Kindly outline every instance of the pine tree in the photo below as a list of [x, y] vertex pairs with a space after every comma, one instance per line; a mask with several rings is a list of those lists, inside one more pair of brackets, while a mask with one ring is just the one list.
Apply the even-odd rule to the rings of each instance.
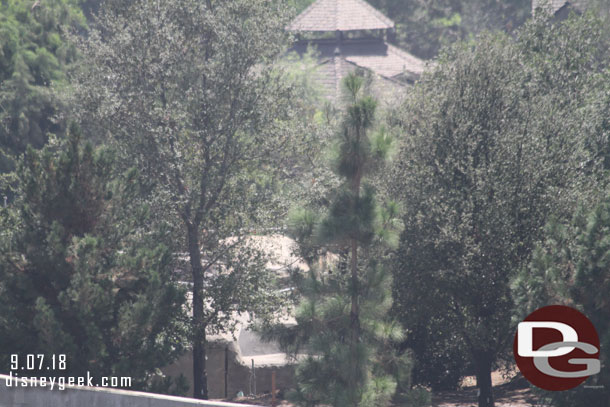
[[141, 202], [139, 177], [135, 171], [117, 175], [111, 151], [82, 146], [78, 130], [73, 126], [66, 142], [54, 147], [48, 145], [39, 152], [29, 147], [18, 172], [20, 191], [19, 197], [14, 204], [0, 212], [11, 234], [2, 238], [0, 254], [0, 346], [3, 350], [0, 360], [7, 367], [9, 354], [66, 354], [67, 370], [45, 371], [45, 375], [51, 374], [81, 376], [89, 370], [96, 381], [102, 376], [132, 376], [132, 388], [147, 388], [156, 369], [172, 362], [183, 349], [185, 316], [182, 308], [185, 294], [172, 280], [172, 256], [163, 233], [143, 225], [152, 224], [147, 209]]
[[[291, 221], [294, 236], [299, 243], [301, 253], [310, 265], [310, 272], [297, 283], [302, 300], [296, 314], [298, 324], [283, 338], [284, 344], [293, 345], [292, 352], [297, 353], [304, 348], [307, 355], [298, 365], [295, 399], [303, 405], [329, 404], [335, 406], [362, 406], [384, 405], [393, 396], [397, 383], [387, 369], [397, 364], [397, 358], [390, 349], [391, 342], [401, 337], [402, 329], [387, 317], [391, 302], [391, 277], [383, 266], [386, 248], [396, 242], [400, 226], [397, 222], [397, 206], [391, 203], [384, 206], [378, 204], [370, 176], [383, 165], [392, 145], [392, 138], [383, 131], [373, 131], [376, 107], [375, 99], [365, 94], [365, 79], [352, 73], [343, 81], [349, 103], [337, 138], [334, 162], [334, 169], [340, 180], [340, 185], [332, 192], [327, 214], [320, 216], [305, 208], [294, 212]], [[324, 266], [323, 258], [335, 258]]]
[[[65, 27], [82, 30], [87, 24], [76, 0], [56, 0], [40, 1], [28, 0], [26, 1], [0, 1], [0, 174], [15, 170], [15, 157], [24, 153], [28, 144], [40, 149], [46, 142], [49, 132], [58, 135], [65, 131], [64, 123], [56, 117], [61, 109], [61, 104], [53, 87], [61, 88], [66, 86], [65, 70], [76, 58], [75, 48], [61, 36]], [[0, 190], [7, 188], [0, 184]]]
[[549, 304], [562, 304], [579, 309], [589, 318], [595, 327], [599, 336], [601, 349], [600, 356], [602, 367], [601, 372], [587, 379], [587, 386], [581, 386], [567, 391], [557, 392], [540, 391], [546, 399], [551, 400], [551, 405], [559, 407], [606, 407], [610, 396], [610, 374], [607, 368], [610, 363], [610, 358], [607, 351], [610, 347], [610, 300], [608, 296], [610, 289], [610, 211], [610, 199], [606, 199], [592, 209], [587, 209], [584, 205], [577, 210], [571, 222], [560, 222], [555, 219], [549, 222], [545, 230], [545, 239], [538, 245], [533, 254], [531, 263], [522, 269], [512, 284], [518, 312], [517, 321], [536, 309]]

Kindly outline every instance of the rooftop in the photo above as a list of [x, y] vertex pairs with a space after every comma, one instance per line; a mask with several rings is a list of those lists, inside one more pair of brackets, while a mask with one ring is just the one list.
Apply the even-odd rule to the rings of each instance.
[[378, 38], [361, 38], [357, 39], [347, 39], [339, 42], [332, 39], [305, 40], [296, 42], [291, 50], [301, 55], [305, 54], [309, 46], [314, 47], [317, 52], [320, 81], [330, 95], [337, 96], [340, 92], [340, 84], [343, 77], [356, 68], [363, 68], [372, 72], [381, 77], [388, 87], [400, 86], [401, 83], [415, 81], [423, 72], [425, 65], [424, 61]]
[[394, 22], [363, 0], [317, 0], [306, 9], [287, 26], [287, 30], [295, 32], [329, 32], [344, 31], [390, 29], [394, 27]]

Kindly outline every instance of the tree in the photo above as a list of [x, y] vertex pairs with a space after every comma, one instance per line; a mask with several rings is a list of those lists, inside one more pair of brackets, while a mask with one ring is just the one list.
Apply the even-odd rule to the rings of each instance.
[[102, 376], [130, 376], [134, 388], [148, 388], [157, 368], [176, 359], [182, 350], [185, 337], [184, 292], [173, 280], [173, 256], [163, 241], [167, 239], [162, 230], [155, 231], [142, 225], [150, 223], [150, 214], [141, 203], [138, 174], [134, 171], [115, 173], [113, 154], [108, 150], [93, 150], [89, 144], [83, 147], [79, 130], [72, 126], [67, 142], [55, 147], [47, 146], [39, 152], [30, 147], [18, 171], [20, 194], [16, 202], [1, 212], [4, 222], [12, 221], [11, 234], [3, 236], [0, 264], [0, 344], [3, 350], [2, 360], [3, 366], [10, 366], [9, 355], [43, 354], [51, 361], [51, 355], [66, 354], [67, 370], [37, 371], [41, 375], [86, 376], [89, 371], [98, 385]]
[[[308, 355], [298, 366], [295, 399], [303, 405], [329, 404], [335, 406], [386, 405], [396, 389], [396, 380], [388, 373], [393, 367], [398, 370], [398, 357], [391, 351], [391, 343], [401, 337], [401, 327], [386, 317], [391, 303], [391, 275], [383, 266], [387, 251], [383, 247], [395, 242], [399, 228], [396, 205], [390, 204], [383, 206], [377, 203], [369, 177], [381, 167], [390, 150], [392, 139], [385, 131], [373, 131], [375, 119], [376, 101], [365, 93], [365, 79], [352, 73], [343, 81], [349, 103], [341, 128], [336, 137], [336, 150], [333, 164], [341, 184], [331, 192], [327, 214], [317, 215], [309, 209], [301, 209], [294, 212], [291, 218], [291, 229], [300, 246], [300, 253], [310, 266], [308, 274], [296, 280], [301, 302], [296, 313], [297, 327], [277, 328], [268, 335], [276, 337], [295, 354], [304, 349]], [[325, 267], [319, 265], [329, 252], [338, 257]]]
[[286, 13], [283, 3], [259, 0], [215, 1], [178, 0], [173, 2], [157, 1], [135, 1], [117, 8], [109, 6], [102, 10], [88, 38], [80, 44], [87, 64], [83, 72], [75, 73], [77, 85], [74, 105], [80, 107], [80, 120], [101, 137], [108, 133], [124, 153], [124, 160], [136, 166], [151, 182], [156, 198], [151, 204], [159, 217], [169, 218], [176, 228], [176, 247], [188, 254], [192, 287], [192, 341], [195, 398], [207, 398], [207, 389], [205, 345], [207, 332], [230, 329], [233, 312], [254, 312], [260, 315], [276, 307], [273, 278], [266, 269], [262, 254], [246, 245], [244, 237], [254, 228], [271, 222], [274, 215], [272, 193], [276, 184], [274, 174], [286, 159], [279, 153], [287, 147], [290, 133], [286, 124], [289, 119], [292, 93], [272, 63], [282, 49]]
[[447, 46], [457, 41], [471, 40], [485, 30], [507, 32], [512, 32], [519, 27], [531, 16], [531, 0], [519, 0], [508, 2], [489, 0], [464, 1], [458, 0], [412, 1], [396, 0], [370, 0], [371, 4], [383, 11], [396, 22], [396, 42], [402, 47], [423, 58], [432, 58], [438, 55], [443, 46]]
[[309, 5], [313, 3], [313, 0], [289, 0], [288, 2], [291, 7], [298, 13], [299, 13], [305, 10]]
[[[390, 185], [405, 204], [405, 231], [402, 236], [394, 278], [396, 311], [403, 316], [434, 307], [435, 315], [445, 321], [446, 331], [458, 334], [467, 346], [475, 365], [480, 407], [494, 406], [490, 374], [495, 362], [512, 339], [511, 310], [513, 306], [510, 283], [516, 272], [528, 262], [533, 248], [550, 216], [564, 217], [570, 214], [578, 201], [592, 197], [598, 192], [600, 160], [597, 129], [603, 128], [604, 114], [589, 115], [591, 111], [599, 111], [592, 101], [601, 78], [595, 33], [600, 28], [594, 20], [574, 17], [563, 23], [551, 24], [546, 20], [537, 20], [523, 29], [516, 41], [501, 35], [480, 37], [474, 46], [459, 45], [445, 52], [436, 68], [420, 82], [402, 113], [403, 127], [406, 134]], [[405, 327], [411, 318], [404, 317]]]
[[[53, 0], [44, 2], [26, 1], [3, 1], [0, 5], [0, 174], [15, 170], [15, 157], [24, 153], [28, 144], [40, 149], [46, 142], [49, 132], [58, 135], [63, 133], [65, 126], [55, 117], [60, 109], [59, 100], [52, 88], [53, 84], [61, 87], [66, 85], [65, 71], [68, 65], [75, 61], [76, 55], [74, 47], [62, 37], [62, 29], [67, 26], [82, 28], [87, 25], [76, 1], [66, 0]], [[0, 185], [0, 190], [7, 187]]]
[[[602, 350], [608, 349], [610, 345], [610, 309], [607, 294], [610, 289], [610, 283], [608, 277], [610, 246], [610, 202], [607, 198], [591, 209], [585, 209], [590, 203], [583, 203], [569, 222], [561, 222], [556, 219], [549, 222], [546, 228], [544, 240], [534, 250], [531, 262], [520, 271], [513, 284], [517, 308], [517, 319], [520, 320], [536, 309], [549, 304], [562, 304], [580, 309], [592, 322], [598, 333]], [[609, 360], [607, 352], [601, 351], [600, 355], [602, 367], [601, 372], [588, 380], [587, 384], [594, 387], [579, 387], [565, 392], [542, 392], [546, 398], [552, 400], [552, 405], [564, 407], [571, 406], [583, 406], [601, 407], [607, 404], [609, 397], [610, 377], [607, 371]]]
[[[459, 388], [463, 377], [468, 375], [475, 371], [468, 347], [460, 334], [447, 327], [447, 315], [443, 312], [450, 299], [449, 295], [444, 293], [435, 285], [435, 281], [429, 281], [426, 274], [418, 275], [409, 272], [409, 280], [405, 282], [395, 282], [396, 290], [395, 308], [401, 310], [398, 316], [401, 323], [406, 329], [405, 340], [400, 344], [400, 348], [410, 350], [413, 358], [412, 379], [413, 383], [429, 387], [433, 392], [447, 390], [455, 390]], [[418, 290], [408, 290], [408, 296], [404, 292], [407, 284]], [[416, 270], [419, 268], [411, 263], [410, 268]], [[428, 256], [428, 253], [422, 253], [420, 257]], [[403, 312], [410, 309], [412, 312]]]

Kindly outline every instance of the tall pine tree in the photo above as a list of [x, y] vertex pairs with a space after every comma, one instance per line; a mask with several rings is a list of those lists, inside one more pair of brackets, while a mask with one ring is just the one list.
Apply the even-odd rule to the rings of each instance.
[[293, 345], [293, 354], [303, 349], [307, 355], [298, 366], [295, 399], [303, 405], [329, 404], [335, 406], [363, 406], [384, 405], [393, 396], [397, 382], [388, 372], [390, 367], [396, 365], [396, 359], [391, 349], [391, 343], [401, 337], [402, 329], [386, 317], [391, 304], [391, 277], [383, 266], [388, 247], [396, 243], [400, 225], [396, 222], [397, 208], [395, 204], [379, 205], [370, 177], [375, 171], [381, 168], [391, 149], [393, 139], [383, 131], [374, 131], [376, 100], [365, 94], [365, 79], [352, 73], [344, 81], [348, 105], [341, 128], [337, 135], [334, 168], [340, 182], [339, 186], [331, 192], [327, 214], [318, 216], [308, 209], [296, 210], [291, 219], [294, 236], [299, 243], [301, 254], [309, 264], [311, 271], [297, 283], [302, 300], [296, 314], [297, 326], [279, 336], [285, 345]]

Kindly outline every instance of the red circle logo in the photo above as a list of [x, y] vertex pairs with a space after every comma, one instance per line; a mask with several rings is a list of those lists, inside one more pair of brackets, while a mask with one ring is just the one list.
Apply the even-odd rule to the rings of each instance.
[[545, 390], [556, 391], [568, 390], [581, 384], [590, 376], [600, 372], [599, 352], [600, 346], [599, 338], [594, 326], [584, 314], [570, 307], [559, 305], [553, 305], [541, 308], [528, 315], [523, 322], [519, 323], [513, 346], [514, 356], [519, 370], [530, 383]]

